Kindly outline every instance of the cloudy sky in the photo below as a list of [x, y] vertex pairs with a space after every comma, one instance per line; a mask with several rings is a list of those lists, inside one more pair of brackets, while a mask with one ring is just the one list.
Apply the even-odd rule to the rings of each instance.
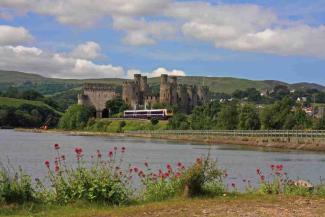
[[130, 77], [135, 73], [144, 73], [150, 76], [158, 76], [162, 73], [182, 75], [229, 76], [254, 79], [273, 79], [291, 82], [306, 81], [325, 84], [325, 0], [219, 0], [201, 0], [195, 1], [177, 0], [10, 0], [0, 0], [0, 69], [15, 70], [37, 73], [48, 77], [77, 78]]

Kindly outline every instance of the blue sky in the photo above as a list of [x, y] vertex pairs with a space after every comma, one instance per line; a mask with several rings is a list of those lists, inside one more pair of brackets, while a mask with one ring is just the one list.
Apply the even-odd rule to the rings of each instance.
[[45, 76], [67, 78], [130, 77], [134, 73], [143, 73], [149, 76], [158, 76], [162, 73], [182, 75], [219, 76], [236, 77], [263, 80], [269, 79], [290, 82], [313, 82], [325, 85], [325, 0], [288, 0], [284, 1], [274, 0], [264, 1], [242, 0], [217, 1], [210, 0], [193, 2], [189, 1], [157, 0], [97, 0], [91, 1], [57, 0], [53, 1], [45, 0], [0, 0], [0, 68], [37, 73]]

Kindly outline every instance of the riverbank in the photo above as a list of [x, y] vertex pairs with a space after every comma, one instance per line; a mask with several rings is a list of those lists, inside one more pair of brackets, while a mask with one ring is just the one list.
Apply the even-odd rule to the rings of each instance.
[[15, 129], [18, 131], [40, 133], [57, 133], [64, 134], [72, 136], [87, 136], [128, 137], [142, 138], [153, 139], [160, 139], [174, 141], [188, 142], [204, 144], [222, 144], [237, 145], [241, 145], [260, 148], [272, 148], [286, 150], [295, 150], [316, 151], [320, 151], [325, 152], [325, 138], [298, 137], [258, 137], [236, 136], [221, 136], [217, 135], [197, 134], [193, 135], [187, 134], [181, 134], [161, 133], [157, 134], [149, 131], [145, 133], [143, 132], [131, 132], [133, 131], [122, 133], [102, 132], [80, 131], [66, 131], [55, 129], [45, 131], [37, 129]]
[[15, 205], [5, 206], [7, 205], [0, 205], [0, 216], [4, 216], [19, 217], [23, 216], [52, 217], [60, 216], [71, 217], [91, 217], [95, 216], [108, 217], [124, 217], [128, 216], [137, 217], [149, 217], [158, 216], [165, 217], [169, 216], [180, 217], [217, 216], [255, 216], [262, 217], [266, 216], [307, 217], [317, 217], [325, 216], [325, 198], [315, 197], [284, 196], [264, 195], [242, 195], [234, 197], [220, 197], [208, 199], [195, 199], [179, 198], [161, 202], [141, 204], [124, 207], [117, 207], [113, 208], [96, 204], [78, 203], [65, 206], [49, 206], [51, 205], [40, 206], [29, 204], [19, 206]]

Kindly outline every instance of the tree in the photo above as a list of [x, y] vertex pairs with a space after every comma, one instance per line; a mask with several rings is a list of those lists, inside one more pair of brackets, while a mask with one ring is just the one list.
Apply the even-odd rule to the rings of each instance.
[[73, 105], [67, 110], [61, 118], [59, 122], [59, 127], [66, 130], [79, 129], [81, 129], [85, 127], [90, 117], [91, 118], [92, 117], [94, 113], [94, 109], [86, 106], [80, 105]]
[[217, 128], [223, 130], [234, 130], [237, 128], [238, 122], [238, 115], [237, 104], [235, 103], [226, 103], [228, 104], [223, 104], [219, 113], [218, 112], [217, 124]]
[[245, 104], [241, 109], [241, 111], [239, 117], [239, 126], [238, 124], [239, 129], [244, 130], [256, 130], [260, 129], [260, 122], [258, 113], [253, 105]]
[[106, 107], [109, 111], [110, 113], [109, 115], [111, 116], [119, 113], [125, 111], [123, 110], [127, 110], [129, 107], [123, 100], [123, 99], [119, 97], [111, 100], [108, 100], [106, 103]]
[[193, 110], [190, 118], [191, 122], [191, 128], [197, 130], [207, 130], [211, 129], [216, 126], [217, 120], [217, 115], [220, 110], [220, 103], [219, 103], [215, 101], [208, 104], [196, 107]]
[[33, 90], [28, 90], [21, 93], [21, 98], [28, 100], [39, 100], [44, 98], [44, 96], [38, 92]]
[[190, 128], [190, 124], [189, 123], [186, 115], [182, 113], [175, 113], [173, 117], [169, 119], [168, 126], [169, 129], [173, 129], [186, 130]]
[[[287, 97], [283, 99], [283, 100], [275, 102], [275, 103], [266, 107], [262, 110], [260, 118], [261, 120], [262, 128], [265, 129], [277, 129], [277, 130], [281, 129], [285, 129], [285, 123], [288, 117], [292, 112], [293, 102], [290, 98]], [[290, 117], [289, 117], [289, 118], [293, 119]]]

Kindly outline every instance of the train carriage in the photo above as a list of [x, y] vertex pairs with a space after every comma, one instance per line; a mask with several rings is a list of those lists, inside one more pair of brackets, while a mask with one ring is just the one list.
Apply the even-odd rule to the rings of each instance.
[[128, 110], [124, 111], [124, 118], [130, 118], [147, 119], [155, 118], [160, 119], [167, 119], [171, 117], [172, 116], [172, 112], [171, 112], [166, 109], [156, 109], [152, 110]]

